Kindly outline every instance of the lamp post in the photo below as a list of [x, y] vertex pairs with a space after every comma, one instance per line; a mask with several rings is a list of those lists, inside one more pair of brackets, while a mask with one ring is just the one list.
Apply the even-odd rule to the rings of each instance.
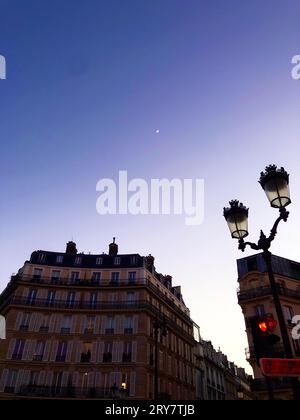
[[155, 369], [154, 376], [154, 400], [158, 400], [158, 387], [159, 371], [159, 367], [158, 346], [158, 342], [159, 332], [164, 336], [168, 335], [167, 334], [166, 323], [165, 318], [161, 323], [157, 318], [153, 323], [154, 336], [155, 340], [155, 364], [154, 371]]
[[[232, 238], [239, 240], [239, 249], [244, 252], [247, 246], [257, 251], [262, 250], [267, 269], [276, 312], [280, 329], [286, 357], [293, 358], [293, 352], [280, 300], [277, 286], [272, 266], [272, 255], [269, 250], [273, 241], [276, 237], [278, 226], [281, 221], [287, 222], [290, 213], [285, 209], [291, 203], [289, 185], [289, 175], [284, 168], [279, 168], [275, 165], [269, 165], [261, 175], [259, 182], [266, 194], [270, 202], [271, 207], [279, 209], [279, 215], [274, 224], [268, 237], [261, 231], [260, 237], [258, 243], [246, 242], [244, 240], [248, 235], [248, 217], [249, 209], [237, 200], [230, 201], [230, 208], [224, 208], [224, 216], [227, 222]], [[292, 386], [295, 399], [300, 400], [299, 389], [299, 383], [297, 377], [292, 380]]]

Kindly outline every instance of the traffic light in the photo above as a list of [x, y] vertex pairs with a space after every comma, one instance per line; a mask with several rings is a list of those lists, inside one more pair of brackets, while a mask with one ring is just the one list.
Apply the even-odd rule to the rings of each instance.
[[267, 358], [280, 357], [284, 355], [277, 353], [273, 346], [280, 341], [280, 337], [274, 334], [273, 332], [277, 325], [277, 322], [271, 314], [260, 317], [256, 316], [250, 319], [250, 323], [255, 353], [258, 365], [261, 358]]

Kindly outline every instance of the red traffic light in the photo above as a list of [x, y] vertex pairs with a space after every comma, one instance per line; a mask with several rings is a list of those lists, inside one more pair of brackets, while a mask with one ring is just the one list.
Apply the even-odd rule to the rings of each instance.
[[272, 315], [267, 315], [259, 320], [258, 322], [258, 326], [261, 331], [261, 332], [266, 333], [274, 331], [277, 325], [277, 321], [274, 319]]
[[268, 377], [296, 377], [300, 376], [300, 359], [282, 359], [270, 358], [272, 359], [265, 358], [260, 359], [260, 366], [263, 374]]

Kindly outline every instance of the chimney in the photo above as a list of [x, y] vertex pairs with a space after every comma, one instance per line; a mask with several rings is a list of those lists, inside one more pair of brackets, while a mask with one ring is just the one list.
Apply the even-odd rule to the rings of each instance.
[[146, 257], [146, 267], [152, 274], [154, 267], [154, 263], [155, 259], [150, 253], [149, 256]]
[[69, 241], [67, 244], [66, 249], [66, 253], [69, 254], [77, 254], [76, 242], [75, 244], [73, 241]]
[[113, 241], [109, 246], [109, 254], [110, 256], [114, 256], [118, 255], [118, 246], [115, 242], [115, 238], [116, 239], [114, 236]]

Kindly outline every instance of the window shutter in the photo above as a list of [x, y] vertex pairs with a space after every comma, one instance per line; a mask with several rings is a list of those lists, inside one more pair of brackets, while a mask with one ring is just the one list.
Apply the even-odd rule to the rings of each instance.
[[37, 332], [38, 332], [40, 327], [41, 321], [41, 315], [37, 313], [35, 313], [32, 318], [32, 331]]
[[89, 372], [88, 375], [87, 386], [90, 388], [94, 387], [94, 372]]
[[7, 354], [7, 358], [9, 361], [12, 357], [13, 352], [15, 348], [16, 343], [16, 339], [11, 339], [9, 345]]
[[121, 334], [124, 332], [122, 331], [123, 317], [121, 316], [117, 316], [116, 319], [116, 334]]
[[118, 362], [122, 362], [123, 353], [124, 349], [124, 342], [120, 341], [122, 342], [119, 342], [118, 349], [118, 353], [117, 360]]
[[48, 371], [46, 375], [46, 386], [52, 386], [53, 382], [53, 372], [49, 371]]
[[20, 387], [22, 383], [24, 372], [24, 370], [19, 370], [17, 378], [16, 383], [15, 391], [18, 392]]
[[30, 370], [25, 370], [23, 374], [22, 380], [20, 384], [20, 386], [28, 386], [30, 381]]
[[51, 341], [47, 341], [45, 345], [44, 353], [43, 357], [43, 361], [48, 361], [49, 359], [50, 352], [51, 348]]
[[137, 343], [135, 340], [132, 344], [132, 362], [136, 362], [137, 360]]
[[18, 312], [15, 324], [15, 330], [17, 330], [17, 332], [20, 328], [20, 327], [22, 320], [23, 316], [23, 312]]
[[4, 369], [2, 373], [0, 384], [0, 393], [3, 392], [4, 392], [6, 385], [9, 373], [9, 370], [8, 369]]
[[133, 320], [133, 330], [134, 334], [137, 334], [138, 332], [138, 321], [139, 317], [138, 315], [134, 315]]
[[95, 379], [95, 387], [99, 388], [102, 387], [102, 373], [100, 372], [96, 372]]
[[96, 363], [97, 362], [97, 358], [98, 342], [96, 341], [92, 343], [91, 360], [92, 363]]
[[28, 350], [28, 360], [32, 361], [35, 349], [37, 344], [37, 340], [33, 340], [32, 339], [31, 344]]
[[118, 342], [113, 342], [112, 358], [112, 362], [114, 363], [118, 361]]
[[95, 320], [94, 329], [94, 334], [99, 334], [100, 332], [101, 318], [100, 316], [96, 316]]
[[103, 361], [104, 346], [104, 342], [100, 342], [98, 346], [98, 362], [102, 363]]
[[66, 358], [66, 362], [71, 362], [72, 356], [73, 343], [72, 341], [68, 341], [67, 349]]
[[62, 387], [67, 387], [68, 385], [69, 373], [67, 372], [63, 372], [62, 379]]
[[130, 396], [133, 397], [135, 396], [136, 380], [136, 372], [131, 372], [130, 375]]
[[54, 341], [52, 345], [52, 349], [50, 357], [50, 362], [54, 362], [56, 359], [57, 352], [58, 348], [58, 341]]
[[71, 324], [71, 332], [72, 334], [76, 333], [76, 329], [77, 319], [78, 319], [77, 315], [75, 315], [72, 317]]
[[46, 372], [44, 371], [42, 371], [39, 373], [39, 377], [38, 382], [39, 386], [45, 386], [45, 382]]
[[101, 319], [101, 334], [103, 335], [105, 333], [106, 323], [107, 318], [106, 316], [102, 316]]
[[49, 327], [49, 332], [54, 332], [55, 325], [56, 315], [54, 314], [52, 314], [50, 318]]
[[86, 318], [85, 316], [81, 318], [80, 327], [80, 334], [83, 334], [84, 332], [85, 327], [86, 323]]
[[62, 325], [62, 321], [63, 317], [62, 315], [57, 315], [56, 318], [56, 323], [55, 332], [60, 333]]
[[79, 373], [77, 372], [73, 372], [72, 379], [72, 386], [76, 388], [78, 385]]
[[76, 354], [75, 363], [79, 363], [81, 358], [81, 355], [83, 351], [83, 343], [81, 341], [77, 341], [75, 345], [77, 347], [76, 350]]
[[29, 357], [29, 351], [31, 344], [31, 340], [26, 340], [25, 342], [24, 349], [22, 357], [22, 360], [30, 360]]

